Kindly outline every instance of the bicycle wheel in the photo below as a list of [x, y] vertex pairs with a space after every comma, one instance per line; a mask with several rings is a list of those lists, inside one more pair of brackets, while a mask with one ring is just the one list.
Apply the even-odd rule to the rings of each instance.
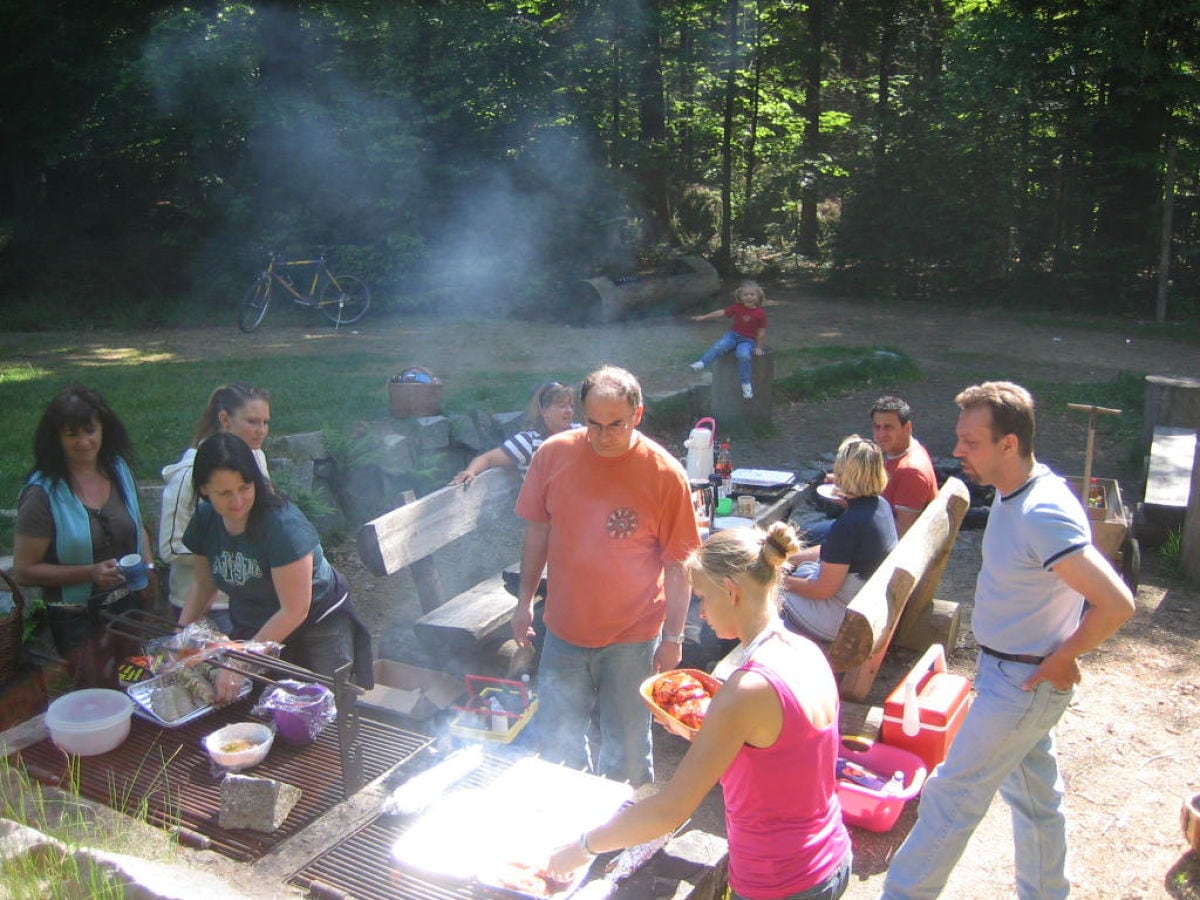
[[357, 322], [366, 314], [370, 304], [369, 289], [358, 277], [350, 275], [339, 275], [326, 282], [322, 290], [319, 303], [320, 310], [327, 320], [336, 326]]
[[266, 313], [269, 304], [271, 283], [269, 277], [259, 277], [248, 290], [242, 302], [238, 319], [238, 324], [241, 331], [247, 333], [254, 331], [261, 323]]

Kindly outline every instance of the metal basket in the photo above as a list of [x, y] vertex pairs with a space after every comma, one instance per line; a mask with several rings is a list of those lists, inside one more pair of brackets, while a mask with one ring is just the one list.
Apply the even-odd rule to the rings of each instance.
[[418, 371], [430, 377], [429, 383], [388, 381], [389, 404], [393, 416], [400, 418], [419, 416], [434, 416], [440, 412], [443, 383], [425, 368], [418, 366], [410, 366], [403, 371]]
[[15, 675], [21, 664], [21, 652], [23, 640], [23, 615], [26, 602], [23, 594], [17, 583], [4, 570], [0, 568], [0, 578], [6, 583], [14, 598], [14, 608], [11, 612], [0, 617], [0, 683], [8, 681]]

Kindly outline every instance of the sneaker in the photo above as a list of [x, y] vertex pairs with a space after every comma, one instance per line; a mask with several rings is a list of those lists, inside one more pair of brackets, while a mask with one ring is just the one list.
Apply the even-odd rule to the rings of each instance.
[[699, 361], [695, 361], [690, 364], [690, 367], [693, 371], [698, 372], [702, 371], [705, 367], [703, 362]]
[[749, 383], [745, 383], [741, 385], [742, 395], [745, 400], [753, 399], [753, 394], [752, 385]]

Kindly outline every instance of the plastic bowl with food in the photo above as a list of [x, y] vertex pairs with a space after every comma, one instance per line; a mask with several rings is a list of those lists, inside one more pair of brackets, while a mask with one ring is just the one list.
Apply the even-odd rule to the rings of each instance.
[[66, 752], [82, 756], [92, 756], [109, 752], [124, 742], [130, 732], [133, 703], [127, 695], [120, 691], [98, 688], [76, 690], [57, 698], [48, 707], [44, 721], [54, 744]]
[[274, 731], [267, 725], [255, 722], [242, 722], [228, 725], [206, 736], [203, 741], [204, 746], [212, 761], [230, 772], [238, 772], [252, 767], [262, 762], [270, 751], [274, 737]]
[[[665, 705], [659, 701], [681, 688], [688, 694], [694, 692], [697, 681], [709, 699], [714, 695], [721, 685], [720, 681], [703, 670], [684, 668], [656, 674], [643, 681], [640, 687], [640, 694], [655, 720], [674, 733], [691, 739], [699, 732], [699, 722], [707, 708], [707, 701], [702, 700], [699, 709], [693, 707], [685, 722], [673, 713], [679, 710], [668, 701]], [[656, 686], [658, 690], [656, 700]]]

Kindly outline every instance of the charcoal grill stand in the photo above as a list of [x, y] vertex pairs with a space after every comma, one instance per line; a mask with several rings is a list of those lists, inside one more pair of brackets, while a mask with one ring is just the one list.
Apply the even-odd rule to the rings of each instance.
[[[332, 679], [286, 661], [241, 651], [226, 649], [207, 661], [218, 667], [228, 669], [265, 685], [278, 686], [280, 678], [319, 684], [331, 689], [334, 695], [340, 760], [342, 768], [343, 798], [349, 798], [365, 785], [357, 703], [357, 697], [366, 691], [349, 680], [352, 664], [348, 663], [336, 670]], [[143, 642], [181, 632], [182, 627], [167, 619], [141, 610], [133, 610], [120, 614], [101, 612], [110, 621], [107, 627], [110, 633]], [[272, 670], [279, 678], [272, 678], [248, 667]]]

